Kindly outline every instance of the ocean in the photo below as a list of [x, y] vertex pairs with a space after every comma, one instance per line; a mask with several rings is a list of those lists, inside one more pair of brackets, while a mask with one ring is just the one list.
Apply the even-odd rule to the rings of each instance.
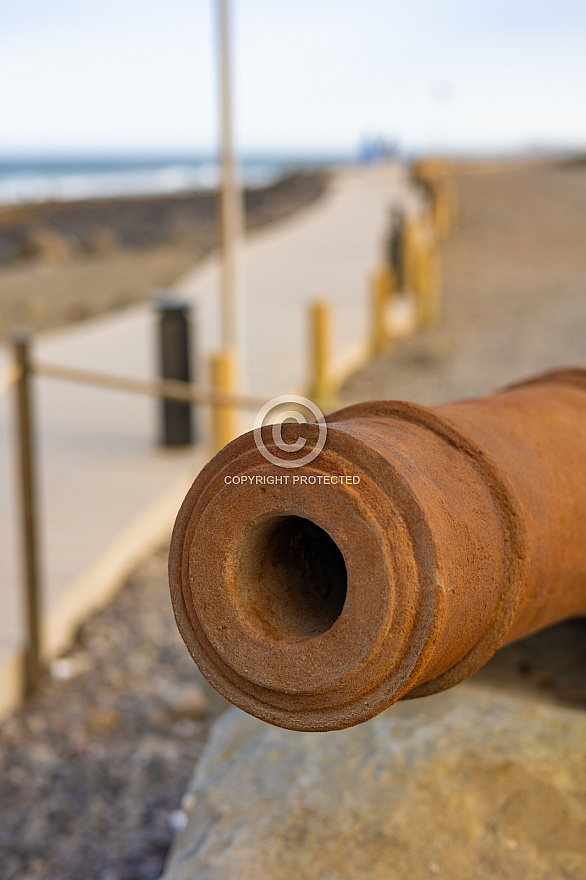
[[[218, 163], [211, 157], [164, 156], [152, 158], [135, 157], [111, 158], [58, 157], [45, 159], [25, 158], [0, 158], [0, 205], [59, 200], [73, 200], [114, 197], [177, 194], [198, 190], [217, 188], [220, 176]], [[286, 173], [303, 168], [313, 168], [336, 164], [344, 160], [337, 157], [302, 157], [250, 156], [240, 162], [240, 177], [246, 187], [259, 187], [270, 185]]]

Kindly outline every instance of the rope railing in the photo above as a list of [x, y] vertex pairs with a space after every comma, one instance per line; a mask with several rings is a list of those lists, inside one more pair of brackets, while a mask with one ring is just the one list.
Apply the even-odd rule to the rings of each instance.
[[[234, 414], [237, 409], [259, 410], [266, 403], [266, 398], [234, 393], [228, 377], [212, 368], [212, 387], [197, 386], [188, 381], [168, 378], [145, 380], [38, 361], [30, 357], [30, 337], [26, 332], [21, 332], [14, 335], [13, 346], [14, 360], [0, 376], [0, 394], [15, 386], [15, 418], [18, 473], [18, 488], [23, 554], [23, 602], [26, 624], [26, 646], [24, 654], [24, 695], [29, 696], [38, 690], [43, 672], [43, 656], [41, 640], [41, 625], [42, 603], [38, 554], [38, 531], [36, 499], [36, 472], [34, 450], [34, 415], [32, 403], [31, 379], [36, 376], [73, 382], [100, 388], [147, 395], [160, 400], [169, 400], [182, 404], [208, 404], [211, 408], [211, 444], [214, 452], [229, 441], [237, 434]], [[213, 360], [225, 366], [229, 358], [225, 353]]]
[[186, 402], [200, 403], [245, 409], [258, 410], [266, 403], [266, 398], [239, 395], [194, 385], [176, 380], [144, 380], [96, 372], [83, 369], [39, 362], [32, 362], [31, 371], [37, 375], [133, 393], [139, 393], [151, 396]]
[[[41, 617], [42, 602], [37, 545], [37, 521], [33, 377], [43, 377], [123, 392], [146, 395], [160, 401], [160, 445], [165, 446], [189, 446], [201, 440], [197, 427], [199, 408], [190, 405], [210, 406], [210, 417], [203, 437], [211, 452], [219, 451], [239, 433], [237, 410], [260, 411], [272, 395], [265, 397], [237, 392], [236, 372], [233, 353], [222, 350], [210, 359], [208, 385], [194, 384], [198, 372], [191, 369], [191, 355], [198, 352], [190, 336], [192, 307], [168, 292], [161, 295], [157, 305], [159, 316], [159, 378], [142, 379], [45, 362], [32, 357], [30, 335], [24, 331], [15, 334], [13, 340], [13, 359], [0, 374], [0, 396], [14, 387], [15, 429], [20, 528], [23, 559], [23, 605], [26, 614], [25, 693], [30, 695], [38, 689], [42, 673]], [[449, 232], [456, 213], [454, 203], [445, 197], [445, 186], [441, 193], [434, 190], [427, 206], [417, 217], [408, 217], [402, 212], [394, 211], [384, 266], [380, 267], [373, 281], [371, 347], [367, 347], [376, 355], [386, 352], [401, 330], [395, 319], [398, 304], [413, 304], [411, 327], [431, 322], [439, 317], [440, 297], [439, 258], [436, 245], [445, 235], [440, 219]], [[325, 302], [314, 302], [309, 305], [310, 351], [310, 393], [312, 398], [329, 403], [335, 396], [340, 380], [333, 362], [333, 317], [331, 307]]]

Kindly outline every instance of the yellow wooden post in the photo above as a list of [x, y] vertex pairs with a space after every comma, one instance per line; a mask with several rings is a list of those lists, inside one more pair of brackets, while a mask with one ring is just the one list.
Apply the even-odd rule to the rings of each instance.
[[388, 319], [388, 309], [395, 286], [393, 273], [386, 267], [378, 270], [374, 275], [372, 281], [372, 299], [371, 312], [372, 316], [371, 337], [371, 347], [373, 355], [377, 356], [382, 354], [390, 348], [392, 341], [392, 335], [390, 331]]
[[332, 376], [331, 367], [332, 345], [332, 308], [330, 304], [319, 300], [309, 305], [310, 359], [310, 397], [318, 402], [328, 400], [332, 393]]
[[[234, 406], [220, 402], [213, 402], [211, 410], [211, 431], [212, 449], [214, 454], [237, 436], [237, 426], [236, 411]], [[234, 369], [233, 354], [224, 351], [211, 356], [210, 362], [210, 376], [211, 388], [215, 391], [225, 394], [234, 394]]]
[[442, 186], [440, 181], [431, 181], [432, 205], [433, 220], [434, 230], [436, 235], [440, 241], [444, 240], [446, 236], [445, 223], [446, 225], [445, 208]]
[[459, 201], [457, 189], [452, 181], [447, 181], [446, 184], [450, 207], [450, 231], [453, 232], [458, 225], [459, 217]]
[[440, 319], [441, 315], [441, 296], [442, 292], [441, 271], [441, 256], [440, 249], [432, 244], [429, 249], [427, 263], [426, 295], [425, 304], [425, 311], [421, 317], [423, 322], [429, 324], [437, 323]]
[[437, 179], [432, 182], [434, 227], [437, 236], [440, 241], [444, 241], [454, 229], [457, 221], [458, 209], [458, 201], [456, 192], [452, 184], [448, 181], [441, 179]]
[[411, 291], [416, 292], [417, 288], [418, 264], [418, 253], [420, 245], [420, 232], [419, 223], [416, 218], [411, 217], [406, 219], [404, 227], [403, 244], [403, 253], [402, 257], [403, 263], [404, 287], [405, 291]]
[[409, 287], [412, 276], [411, 266], [412, 262], [411, 258], [412, 250], [412, 222], [411, 218], [405, 218], [403, 226], [403, 233], [401, 243], [402, 289], [406, 291]]
[[421, 322], [426, 312], [426, 305], [428, 274], [428, 245], [430, 236], [425, 224], [423, 216], [420, 215], [410, 221], [410, 236], [408, 258], [409, 263], [408, 282], [408, 290], [415, 295], [418, 321]]
[[424, 229], [418, 251], [417, 276], [417, 284], [416, 288], [418, 317], [421, 324], [433, 324], [440, 318], [441, 304], [440, 252], [433, 233], [433, 229], [429, 228]]

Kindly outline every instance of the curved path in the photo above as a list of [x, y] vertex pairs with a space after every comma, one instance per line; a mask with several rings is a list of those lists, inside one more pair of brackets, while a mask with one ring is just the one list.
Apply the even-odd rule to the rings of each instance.
[[[38, 458], [42, 581], [46, 651], [53, 656], [65, 643], [84, 614], [107, 599], [142, 555], [165, 538], [188, 485], [207, 458], [203, 445], [187, 451], [160, 450], [156, 444], [158, 401], [124, 393], [40, 377], [34, 384]], [[302, 391], [307, 381], [307, 304], [317, 298], [330, 300], [335, 310], [336, 360], [341, 363], [356, 355], [366, 340], [368, 325], [368, 278], [379, 261], [392, 207], [409, 203], [413, 198], [400, 165], [340, 170], [326, 196], [291, 217], [251, 236], [245, 247], [247, 314], [248, 389], [259, 397]], [[150, 306], [142, 304], [37, 338], [35, 356], [41, 361], [140, 378], [151, 378], [156, 371], [155, 318]], [[7, 711], [19, 698], [19, 655], [22, 642], [18, 537], [11, 394], [0, 398], [0, 713]], [[201, 354], [204, 359], [219, 346], [218, 261], [213, 256], [195, 268], [176, 286], [196, 304]], [[240, 422], [243, 430], [249, 427], [254, 414], [249, 414]], [[7, 364], [7, 351], [0, 351], [0, 371]]]

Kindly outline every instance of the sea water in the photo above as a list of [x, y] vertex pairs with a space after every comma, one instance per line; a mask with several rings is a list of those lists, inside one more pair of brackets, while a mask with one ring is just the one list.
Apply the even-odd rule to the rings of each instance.
[[[218, 187], [220, 171], [217, 161], [210, 157], [165, 156], [152, 158], [137, 157], [109, 158], [60, 157], [52, 158], [0, 158], [0, 205], [51, 200], [69, 200], [175, 194]], [[245, 157], [240, 166], [240, 179], [246, 187], [260, 187], [270, 185], [286, 173], [303, 168], [335, 164], [339, 160], [335, 157], [263, 157]]]

